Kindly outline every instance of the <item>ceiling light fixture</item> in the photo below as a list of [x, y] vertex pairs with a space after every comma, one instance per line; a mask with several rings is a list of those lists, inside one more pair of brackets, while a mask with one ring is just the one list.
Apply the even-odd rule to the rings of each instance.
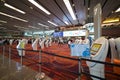
[[31, 28], [35, 28], [37, 27], [31, 26], [27, 26]]
[[14, 27], [19, 28], [25, 28], [20, 26], [15, 25], [14, 26]]
[[24, 22], [28, 22], [29, 21], [16, 17], [11, 15], [5, 14], [7, 13], [0, 12], [0, 14], [8, 17], [16, 19]]
[[63, 0], [69, 12], [73, 19], [74, 20], [76, 20], [76, 17], [72, 8], [70, 4], [69, 0]]
[[70, 24], [66, 21], [64, 22], [68, 25]]
[[15, 25], [13, 26], [20, 30], [28, 30], [28, 28], [23, 27]]
[[32, 26], [27, 26], [34, 29], [41, 29], [33, 26]]
[[4, 3], [4, 7], [5, 6], [14, 10], [20, 13], [25, 14], [25, 12], [12, 6], [6, 3]]
[[39, 23], [37, 24], [45, 27], [49, 27], [49, 26]]
[[0, 22], [5, 23], [7, 23], [7, 21], [0, 20]]
[[102, 22], [105, 23], [112, 23], [119, 22], [119, 18], [114, 18], [116, 19], [108, 19]]
[[50, 21], [48, 21], [49, 23], [55, 26], [59, 26], [58, 25]]
[[27, 0], [30, 2], [40, 9], [47, 14], [50, 15], [51, 13], [42, 6], [33, 0]]
[[120, 7], [115, 11], [116, 12], [120, 12]]
[[7, 29], [4, 27], [0, 27], [0, 29]]
[[90, 10], [90, 8], [87, 9]]

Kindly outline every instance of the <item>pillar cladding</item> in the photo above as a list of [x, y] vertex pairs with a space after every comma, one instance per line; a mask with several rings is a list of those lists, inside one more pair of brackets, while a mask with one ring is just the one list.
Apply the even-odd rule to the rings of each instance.
[[95, 40], [101, 36], [101, 21], [102, 15], [101, 4], [100, 3], [98, 4], [94, 7], [94, 32]]

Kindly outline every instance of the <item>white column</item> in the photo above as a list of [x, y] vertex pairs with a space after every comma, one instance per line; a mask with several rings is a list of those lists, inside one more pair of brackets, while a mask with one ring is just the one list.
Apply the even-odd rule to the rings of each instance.
[[102, 16], [100, 15], [102, 15], [101, 4], [97, 4], [94, 8], [94, 32], [95, 40], [101, 36], [101, 20]]

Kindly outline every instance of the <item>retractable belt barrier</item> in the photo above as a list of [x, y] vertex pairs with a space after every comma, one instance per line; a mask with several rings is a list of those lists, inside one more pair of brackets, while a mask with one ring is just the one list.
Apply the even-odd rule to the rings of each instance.
[[[54, 53], [50, 53], [51, 52], [43, 51], [43, 50], [27, 50], [27, 49], [19, 49], [20, 50], [30, 51], [30, 52], [40, 52], [45, 54], [51, 55], [51, 56], [56, 56], [62, 58], [83, 62], [82, 61], [90, 61], [90, 62], [95, 62], [95, 63], [104, 64], [105, 65], [115, 66], [120, 68], [120, 65], [117, 64], [109, 63], [109, 62], [96, 61], [96, 60], [92, 60], [92, 59], [86, 59], [86, 58], [71, 58], [72, 57], [62, 56]], [[81, 75], [84, 74], [88, 76], [91, 76], [100, 79], [100, 80], [105, 80], [105, 78], [101, 78], [101, 77], [95, 76], [88, 73], [87, 73], [81, 70], [82, 72], [81, 73], [75, 73], [75, 72], [69, 71], [70, 72], [79, 76]], [[12, 50], [16, 50], [16, 48], [13, 48], [11, 49], [11, 47], [9, 46], [9, 50], [7, 50], [5, 49], [6, 46], [4, 46], [2, 47], [3, 50], [2, 50], [2, 53], [3, 53], [3, 58], [4, 58], [6, 51], [8, 51], [9, 54], [9, 58], [11, 58], [11, 55], [12, 55]], [[119, 77], [120, 75], [115, 73], [112, 73], [112, 72], [105, 72], [105, 73], [108, 73], [116, 76]], [[40, 64], [41, 65], [42, 64], [42, 61], [41, 62], [38, 62], [38, 64]], [[23, 58], [29, 59], [27, 57], [24, 56]], [[22, 59], [21, 61], [23, 61]], [[37, 63], [37, 61], [35, 61]], [[65, 69], [63, 69], [64, 71]], [[68, 71], [67, 69], [66, 71]], [[80, 80], [79, 78], [78, 80]], [[41, 55], [42, 58], [42, 55]], [[81, 66], [83, 66], [81, 65]], [[21, 63], [22, 63], [22, 62]], [[61, 68], [62, 69], [62, 68]]]

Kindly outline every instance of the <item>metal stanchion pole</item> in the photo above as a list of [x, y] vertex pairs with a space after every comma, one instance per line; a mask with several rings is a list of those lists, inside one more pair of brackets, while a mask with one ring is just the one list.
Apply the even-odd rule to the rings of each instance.
[[23, 60], [23, 49], [19, 49], [21, 50], [21, 66], [22, 68]]
[[78, 66], [79, 73], [78, 80], [82, 79], [81, 78], [81, 57], [79, 57]]
[[41, 67], [42, 59], [41, 50], [39, 53], [39, 71], [41, 74]]
[[81, 80], [81, 66], [82, 68], [81, 63], [81, 57], [81, 56], [77, 58], [79, 58], [78, 65], [78, 75], [79, 73], [78, 78], [74, 79], [77, 80]]
[[5, 51], [5, 46], [3, 46], [3, 63], [4, 65], [4, 61]]
[[9, 46], [9, 66], [11, 63], [11, 46]]
[[41, 70], [42, 58], [42, 53], [40, 49], [39, 56], [39, 73], [35, 76], [36, 80], [40, 80], [44, 78], [45, 78], [45, 72], [44, 74]]

